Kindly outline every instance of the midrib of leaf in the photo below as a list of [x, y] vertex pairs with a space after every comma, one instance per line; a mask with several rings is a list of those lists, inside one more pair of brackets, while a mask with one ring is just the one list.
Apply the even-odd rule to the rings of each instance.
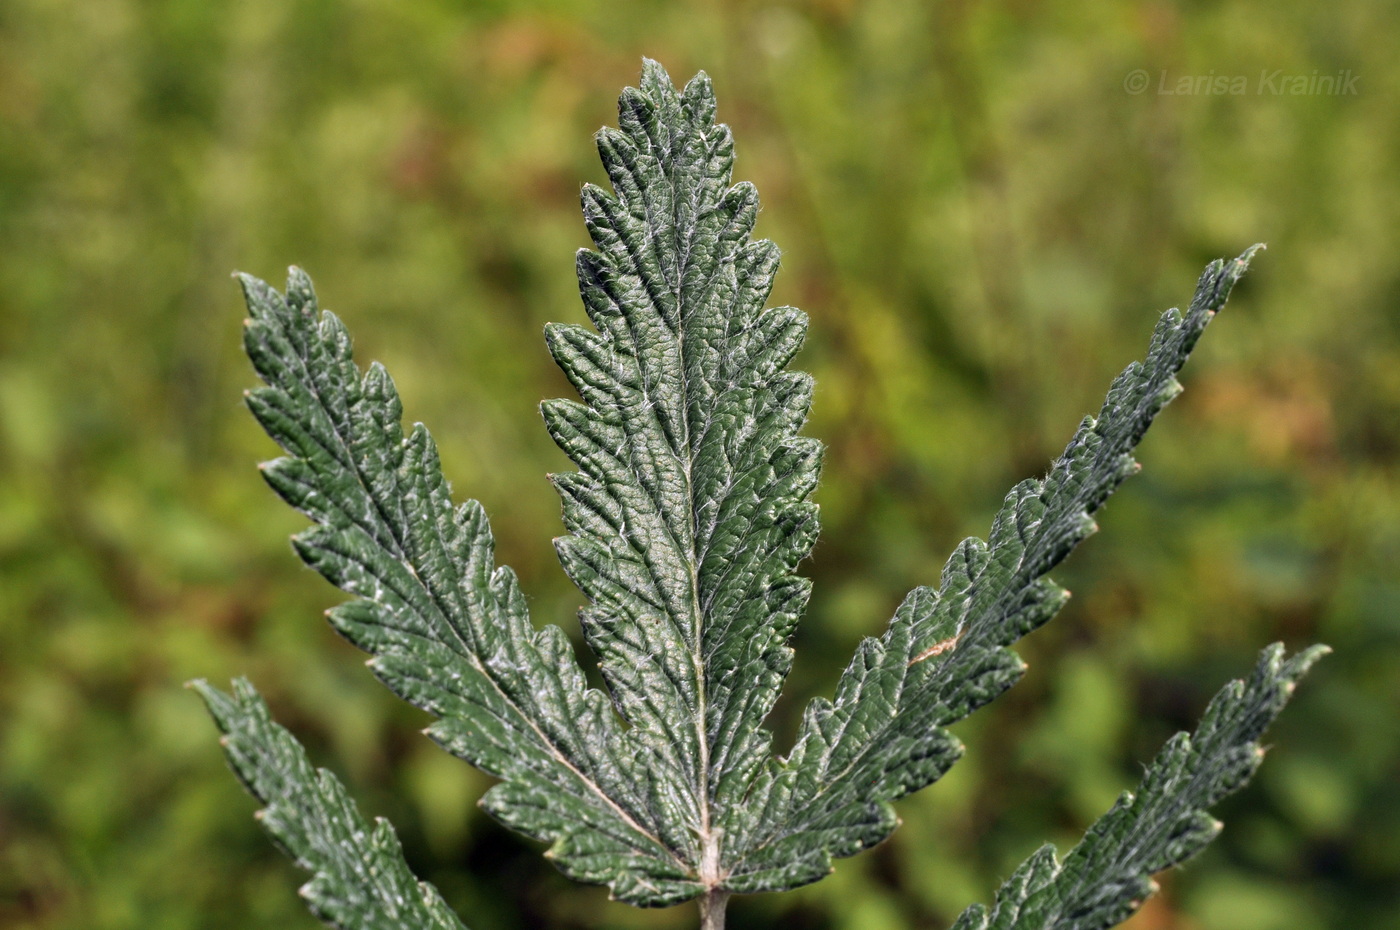
[[[722, 838], [712, 831], [710, 782], [711, 748], [708, 732], [708, 685], [705, 663], [705, 636], [709, 618], [708, 607], [700, 597], [699, 572], [712, 540], [714, 526], [703, 535], [693, 475], [696, 463], [695, 426], [692, 419], [688, 334], [692, 311], [700, 309], [719, 277], [724, 262], [719, 262], [699, 287], [692, 307], [684, 299], [686, 274], [693, 250], [700, 212], [698, 186], [692, 187], [689, 206], [692, 223], [691, 235], [682, 235], [680, 203], [674, 194], [682, 188], [677, 179], [677, 162], [673, 157], [668, 179], [673, 194], [671, 222], [678, 259], [672, 290], [677, 306], [676, 334], [683, 390], [682, 421], [684, 431], [677, 456], [684, 474], [690, 507], [689, 519], [691, 535], [685, 554], [688, 563], [694, 636], [692, 658], [697, 675], [697, 711], [695, 718], [700, 764], [696, 773], [696, 792], [700, 802], [701, 880], [712, 889], [722, 882], [719, 846]], [[741, 472], [731, 477], [721, 500], [747, 476], [748, 472]], [[742, 539], [748, 540], [758, 525], [751, 521], [744, 527]], [[732, 377], [727, 385], [716, 385], [718, 395], [734, 383]], [[727, 580], [733, 564], [723, 570], [719, 578]], [[704, 535], [706, 542], [702, 550], [699, 540]], [[716, 585], [715, 595], [722, 591], [722, 585]], [[725, 231], [734, 228], [732, 219]]]
[[[690, 659], [696, 674], [697, 713], [692, 715], [700, 761], [695, 772], [695, 795], [699, 805], [701, 845], [709, 842], [709, 794], [707, 788], [707, 774], [709, 766], [709, 744], [706, 726], [706, 687], [703, 657], [704, 615], [699, 603], [698, 510], [696, 503], [693, 477], [694, 457], [691, 442], [690, 392], [685, 319], [687, 314], [683, 283], [685, 279], [684, 271], [690, 256], [690, 242], [681, 237], [674, 195], [677, 189], [674, 161], [668, 172], [667, 179], [673, 195], [671, 215], [664, 220], [671, 228], [673, 243], [678, 258], [675, 282], [667, 282], [676, 306], [676, 318], [672, 336], [677, 342], [683, 398], [680, 407], [681, 437], [666, 444], [684, 476], [686, 496], [690, 503], [688, 518], [691, 531], [689, 541], [678, 538], [670, 522], [665, 519], [663, 501], [654, 499], [659, 515], [674, 544], [676, 552], [685, 559], [690, 589], [689, 608], [691, 624], [689, 630], [673, 622], [675, 618], [661, 605], [655, 605], [671, 619], [677, 633], [690, 647]], [[651, 199], [645, 201], [647, 223], [654, 229], [656, 212]], [[664, 321], [667, 315], [661, 303], [649, 292], [653, 308], [658, 318]], [[644, 257], [632, 251], [632, 257], [640, 266]], [[634, 340], [640, 344], [640, 333], [632, 329]], [[650, 405], [650, 395], [644, 384], [643, 391]], [[672, 148], [668, 137], [667, 148]]]
[[[710, 755], [707, 721], [707, 685], [704, 660], [705, 614], [700, 602], [699, 585], [699, 570], [702, 560], [698, 551], [699, 513], [693, 477], [695, 454], [692, 438], [690, 367], [686, 364], [688, 356], [687, 323], [690, 309], [684, 299], [686, 272], [691, 255], [694, 233], [683, 237], [676, 194], [678, 189], [674, 133], [668, 132], [667, 144], [672, 156], [668, 175], [672, 206], [670, 219], [677, 258], [674, 281], [671, 286], [676, 305], [676, 330], [682, 390], [681, 423], [684, 429], [679, 446], [683, 453], [678, 455], [690, 504], [688, 517], [691, 530], [688, 546], [677, 546], [687, 556], [693, 633], [691, 659], [696, 672], [697, 694], [697, 710], [693, 718], [699, 756], [695, 779], [695, 791], [700, 807], [699, 835], [701, 850], [699, 866], [700, 879], [710, 888], [719, 882], [719, 875], [704, 873], [717, 865], [717, 840], [711, 830], [709, 779]], [[692, 216], [698, 213], [698, 197], [691, 200]], [[663, 309], [657, 306], [658, 315], [664, 318]]]

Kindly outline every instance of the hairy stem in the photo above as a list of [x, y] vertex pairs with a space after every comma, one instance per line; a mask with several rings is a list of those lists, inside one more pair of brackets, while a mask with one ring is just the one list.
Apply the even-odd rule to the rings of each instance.
[[700, 920], [700, 930], [724, 930], [725, 922], [725, 911], [730, 893], [717, 888], [712, 888], [699, 898]]

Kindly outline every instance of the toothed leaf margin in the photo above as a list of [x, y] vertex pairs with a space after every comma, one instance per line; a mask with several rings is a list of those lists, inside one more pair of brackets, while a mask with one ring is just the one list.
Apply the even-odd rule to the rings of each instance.
[[300, 743], [284, 728], [272, 721], [266, 704], [247, 680], [237, 679], [230, 695], [201, 680], [190, 683], [203, 699], [224, 736], [221, 741], [230, 765], [251, 795], [266, 806], [256, 816], [263, 828], [297, 865], [314, 875], [299, 891], [313, 913], [329, 925], [344, 930], [467, 930], [431, 885], [417, 880], [407, 865], [396, 833], [387, 820], [378, 817], [372, 826], [362, 816], [339, 781], [329, 771], [313, 767]]
[[1231, 682], [1214, 697], [1194, 733], [1178, 733], [1159, 751], [1136, 792], [1125, 792], [1113, 809], [1095, 823], [1061, 864], [1050, 847], [1043, 847], [1018, 869], [998, 893], [992, 910], [976, 904], [961, 915], [953, 930], [1103, 930], [1127, 920], [1157, 888], [1152, 876], [1199, 853], [1222, 828], [1207, 810], [1245, 784], [1265, 757], [1259, 739], [1290, 699], [1298, 681], [1329, 649], [1316, 645], [1285, 661], [1283, 645], [1275, 644], [1264, 650], [1251, 679]]

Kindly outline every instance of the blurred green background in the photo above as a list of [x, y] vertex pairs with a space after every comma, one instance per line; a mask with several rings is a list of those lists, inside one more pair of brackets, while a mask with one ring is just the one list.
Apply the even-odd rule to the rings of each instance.
[[[546, 320], [582, 321], [570, 256], [587, 243], [576, 205], [581, 181], [605, 181], [589, 140], [648, 54], [681, 79], [707, 68], [739, 144], [736, 177], [756, 182], [766, 205], [758, 229], [787, 255], [773, 300], [806, 308], [813, 331], [798, 364], [819, 379], [809, 433], [830, 444], [819, 500], [826, 532], [806, 570], [818, 583], [777, 727], [785, 741], [806, 698], [827, 691], [860, 636], [878, 632], [908, 587], [933, 580], [958, 538], [982, 533], [1007, 487], [1043, 469], [1121, 366], [1141, 354], [1157, 313], [1186, 299], [1205, 261], [1270, 243], [1183, 376], [1188, 388], [1140, 449], [1145, 468], [1108, 506], [1098, 535], [1057, 576], [1078, 595], [1058, 620], [1023, 645], [1032, 670], [1020, 686], [958, 728], [970, 752], [939, 786], [900, 803], [905, 825], [891, 841], [803, 891], [735, 901], [732, 926], [889, 930], [945, 926], [1046, 838], [1066, 848], [1224, 681], [1247, 671], [1267, 641], [1335, 646], [1270, 736], [1276, 750], [1251, 788], [1222, 807], [1227, 832], [1127, 925], [1134, 930], [1304, 930], [1400, 927], [1400, 284], [1395, 232], [1400, 211], [1400, 7], [1362, 1], [1079, 4], [823, 0], [817, 3], [110, 0], [5, 0], [0, 22], [0, 927], [57, 930], [314, 927], [293, 892], [303, 878], [261, 836], [187, 679], [248, 674], [321, 763], [341, 774], [367, 811], [395, 821], [412, 862], [478, 929], [693, 927], [693, 909], [638, 912], [565, 879], [474, 807], [487, 782], [419, 737], [424, 716], [393, 701], [319, 617], [340, 596], [295, 561], [286, 538], [303, 524], [262, 485], [253, 465], [275, 452], [239, 403], [253, 377], [240, 352], [235, 267], [278, 281], [287, 263], [304, 265], [356, 336], [361, 360], [382, 359], [398, 379], [410, 417], [432, 425], [453, 483], [492, 513], [502, 561], [518, 569], [537, 619], [576, 628], [578, 598], [553, 559], [559, 506], [543, 475], [568, 467], [539, 424], [537, 400], [568, 393], [541, 344]], [[1274, 92], [1268, 76], [1355, 75], [1345, 94]], [[1171, 93], [1182, 79], [1240, 76], [1245, 93]]]

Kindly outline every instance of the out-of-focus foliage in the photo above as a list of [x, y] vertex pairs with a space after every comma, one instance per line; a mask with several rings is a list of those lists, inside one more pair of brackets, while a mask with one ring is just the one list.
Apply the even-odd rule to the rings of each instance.
[[[801, 305], [814, 319], [800, 365], [818, 378], [810, 433], [830, 444], [819, 501], [826, 532], [803, 572], [817, 583], [777, 730], [790, 740], [798, 709], [912, 584], [931, 582], [954, 542], [985, 527], [1006, 486], [1043, 468], [1164, 306], [1183, 301], [1200, 265], [1262, 239], [1270, 244], [1191, 364], [1186, 389], [1139, 451], [1146, 471], [1104, 511], [1103, 530], [1057, 576], [1080, 596], [1025, 648], [1032, 671], [1007, 697], [957, 729], [970, 751], [939, 787], [900, 803], [906, 826], [888, 843], [804, 892], [735, 901], [731, 925], [882, 930], [946, 925], [1050, 835], [1066, 847], [1264, 641], [1329, 642], [1336, 650], [1270, 737], [1281, 748], [1247, 793], [1223, 806], [1224, 836], [1128, 925], [1133, 930], [1305, 930], [1400, 927], [1400, 342], [1400, 104], [1394, 5], [1275, 3], [1074, 5], [824, 0], [815, 4], [322, 2], [8, 0], [0, 10], [0, 926], [94, 930], [315, 926], [291, 891], [300, 876], [264, 842], [184, 679], [249, 673], [320, 764], [336, 769], [366, 810], [398, 824], [409, 861], [480, 928], [684, 927], [691, 911], [638, 912], [566, 880], [473, 807], [487, 782], [416, 734], [426, 719], [387, 696], [318, 616], [338, 595], [296, 564], [285, 538], [303, 524], [275, 501], [252, 467], [273, 451], [237, 400], [254, 379], [239, 355], [236, 267], [274, 278], [291, 261], [308, 268], [360, 338], [359, 355], [394, 369], [410, 417], [432, 424], [449, 478], [491, 511], [502, 561], [517, 568], [536, 615], [566, 622], [579, 603], [547, 541], [559, 508], [543, 473], [568, 467], [537, 420], [538, 399], [568, 393], [540, 339], [546, 320], [581, 321], [571, 253], [587, 242], [575, 199], [581, 181], [604, 181], [588, 138], [649, 54], [680, 75], [708, 69], [740, 144], [735, 178], [755, 181], [766, 203], [758, 228], [788, 255], [773, 301]], [[1355, 74], [1349, 94], [1273, 94], [1263, 76]], [[1210, 74], [1246, 77], [1245, 94], [1159, 93]], [[1148, 71], [1148, 89], [1129, 94], [1134, 69]]]

